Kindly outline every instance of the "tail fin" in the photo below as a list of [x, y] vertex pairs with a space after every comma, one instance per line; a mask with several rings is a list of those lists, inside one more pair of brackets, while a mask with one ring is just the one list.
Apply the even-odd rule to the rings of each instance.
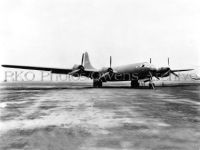
[[85, 52], [84, 63], [85, 70], [86, 69], [95, 69], [91, 64], [89, 58], [89, 56], [87, 52]]

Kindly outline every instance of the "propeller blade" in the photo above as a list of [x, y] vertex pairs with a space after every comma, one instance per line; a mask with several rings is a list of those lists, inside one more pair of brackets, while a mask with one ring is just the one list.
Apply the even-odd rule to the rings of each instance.
[[152, 83], [152, 88], [155, 89], [155, 85], [153, 84]]
[[[152, 74], [149, 70], [150, 79], [152, 80], [153, 76]], [[160, 78], [156, 76], [154, 76], [156, 79], [160, 80]]]
[[150, 81], [150, 79], [147, 79], [143, 81], [145, 83]]
[[107, 79], [105, 78], [111, 74], [108, 72], [104, 73], [99, 79], [100, 80], [104, 79], [102, 78]]
[[151, 88], [155, 89], [155, 86], [153, 82], [152, 81], [153, 76], [151, 72], [149, 70], [150, 80], [149, 78], [150, 83], [149, 84], [153, 87]]
[[180, 72], [187, 71], [191, 71], [195, 69], [180, 69], [178, 70], [171, 70], [174, 72]]
[[160, 78], [156, 76], [154, 77], [159, 80], [160, 80]]
[[81, 70], [79, 69], [73, 71], [69, 73], [68, 74], [68, 75], [72, 75], [77, 73]]
[[153, 74], [152, 76], [152, 74], [149, 70], [149, 74], [152, 81]]
[[168, 66], [170, 66], [169, 56], [168, 59]]
[[110, 55], [110, 69], [112, 65], [112, 57]]
[[150, 57], [150, 65], [152, 61]]
[[177, 74], [172, 71], [169, 73], [171, 73], [177, 77], [179, 77]]
[[170, 72], [170, 70], [166, 72], [160, 77], [166, 77], [164, 76], [170, 73]]
[[82, 55], [81, 65], [83, 66], [84, 56], [84, 52]]

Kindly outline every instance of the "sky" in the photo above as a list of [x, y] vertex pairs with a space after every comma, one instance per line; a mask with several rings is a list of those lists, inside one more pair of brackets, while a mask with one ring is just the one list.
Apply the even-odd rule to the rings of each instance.
[[[39, 0], [0, 0], [0, 64], [29, 65], [34, 66], [70, 68], [75, 64], [80, 64], [82, 52], [88, 51], [92, 65], [98, 68], [109, 65], [109, 56], [112, 55], [113, 66], [128, 64], [138, 62], [149, 61], [149, 58], [152, 58], [152, 63], [157, 66], [167, 66], [167, 58], [170, 57], [170, 65], [172, 69], [193, 68], [200, 69], [200, 0], [168, 0], [164, 1], [156, 0]], [[0, 80], [2, 79], [4, 68], [0, 67]]]

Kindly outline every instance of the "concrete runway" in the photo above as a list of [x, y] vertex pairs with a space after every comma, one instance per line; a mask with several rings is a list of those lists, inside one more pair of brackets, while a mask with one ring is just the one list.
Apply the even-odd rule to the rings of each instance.
[[21, 149], [30, 150], [122, 150], [200, 150], [200, 85], [191, 86], [159, 87], [155, 90], [151, 90], [146, 88], [140, 89], [132, 89], [125, 85], [118, 87], [107, 84], [105, 88], [98, 89], [92, 88], [89, 84], [79, 83], [14, 83], [0, 84], [0, 150], [17, 150]]

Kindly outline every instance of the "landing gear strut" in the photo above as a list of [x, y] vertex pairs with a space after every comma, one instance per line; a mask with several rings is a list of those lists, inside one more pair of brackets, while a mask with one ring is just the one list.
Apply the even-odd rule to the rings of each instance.
[[149, 89], [155, 89], [155, 84], [151, 82], [149, 84]]
[[93, 82], [93, 87], [98, 88], [102, 87], [102, 81], [98, 80], [99, 79], [94, 79]]
[[153, 76], [151, 72], [149, 72], [150, 77], [149, 82], [150, 80], [149, 85], [150, 90], [151, 89], [155, 89], [155, 85], [152, 80]]
[[138, 88], [139, 86], [139, 82], [136, 80], [132, 80], [131, 83], [131, 87], [134, 88]]

